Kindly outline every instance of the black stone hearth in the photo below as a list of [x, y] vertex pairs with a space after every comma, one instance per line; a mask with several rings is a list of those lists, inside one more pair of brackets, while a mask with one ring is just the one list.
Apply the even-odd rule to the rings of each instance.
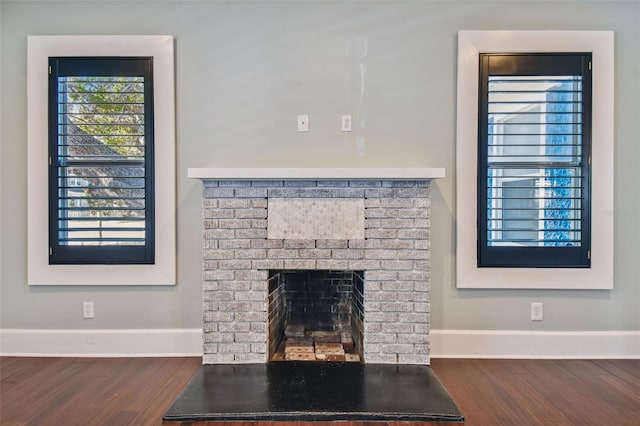
[[402, 365], [339, 363], [288, 362], [284, 363], [222, 365], [214, 364], [201, 366], [163, 417], [163, 421], [203, 421], [207, 420], [228, 421], [315, 421], [352, 420], [375, 421], [442, 421], [461, 422], [465, 419], [430, 367], [422, 365]]

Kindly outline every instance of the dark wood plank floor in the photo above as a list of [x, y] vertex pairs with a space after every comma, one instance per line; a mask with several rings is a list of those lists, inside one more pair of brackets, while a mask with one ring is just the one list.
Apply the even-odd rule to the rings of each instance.
[[[432, 367], [466, 417], [465, 426], [492, 425], [640, 425], [640, 360], [473, 360], [433, 359]], [[37, 425], [161, 425], [162, 415], [201, 363], [200, 358], [124, 358], [102, 359], [78, 358], [0, 358], [0, 426]], [[272, 423], [235, 422], [224, 426], [268, 426]], [[183, 422], [182, 426], [214, 425], [214, 422]], [[381, 423], [351, 423], [358, 426], [379, 426]], [[389, 422], [390, 426], [406, 425], [406, 422]], [[165, 423], [165, 426], [180, 426], [176, 423]], [[312, 426], [329, 425], [325, 421]], [[288, 422], [299, 426], [302, 422]]]

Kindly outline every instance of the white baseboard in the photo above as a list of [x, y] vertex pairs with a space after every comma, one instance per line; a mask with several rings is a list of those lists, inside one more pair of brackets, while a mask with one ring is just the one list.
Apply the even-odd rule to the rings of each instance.
[[431, 358], [483, 358], [504, 359], [509, 358], [536, 359], [640, 359], [640, 331], [534, 331], [512, 330], [431, 330]]
[[0, 355], [4, 356], [89, 357], [161, 357], [184, 356], [202, 356], [203, 345], [201, 329], [169, 329], [95, 330], [0, 329]]
[[[611, 331], [603, 332], [579, 331], [573, 332], [555, 331], [486, 330], [431, 330], [431, 358], [467, 358], [578, 359], [640, 359], [640, 331]], [[0, 356], [124, 357], [202, 356], [202, 329], [146, 329], [124, 330], [86, 330], [0, 329]]]

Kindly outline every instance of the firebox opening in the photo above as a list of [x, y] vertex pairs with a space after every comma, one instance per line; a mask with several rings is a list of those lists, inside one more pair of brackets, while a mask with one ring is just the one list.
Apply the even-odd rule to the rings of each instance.
[[286, 270], [270, 270], [269, 278], [269, 361], [293, 360], [298, 361], [334, 361], [363, 362], [364, 296], [364, 271]]

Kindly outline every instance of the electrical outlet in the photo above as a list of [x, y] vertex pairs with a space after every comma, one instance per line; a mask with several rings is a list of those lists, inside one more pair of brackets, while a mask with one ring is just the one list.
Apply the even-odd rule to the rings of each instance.
[[544, 316], [544, 306], [542, 302], [532, 302], [531, 305], [531, 310], [530, 314], [531, 318], [531, 321], [542, 321]]
[[84, 302], [83, 303], [83, 318], [87, 319], [94, 318], [94, 303], [91, 301], [86, 301]]
[[297, 131], [300, 132], [308, 132], [309, 130], [309, 116], [305, 114], [306, 115], [298, 115], [297, 118]]
[[350, 132], [352, 129], [352, 119], [351, 115], [342, 115], [341, 120], [341, 131], [346, 132]]

